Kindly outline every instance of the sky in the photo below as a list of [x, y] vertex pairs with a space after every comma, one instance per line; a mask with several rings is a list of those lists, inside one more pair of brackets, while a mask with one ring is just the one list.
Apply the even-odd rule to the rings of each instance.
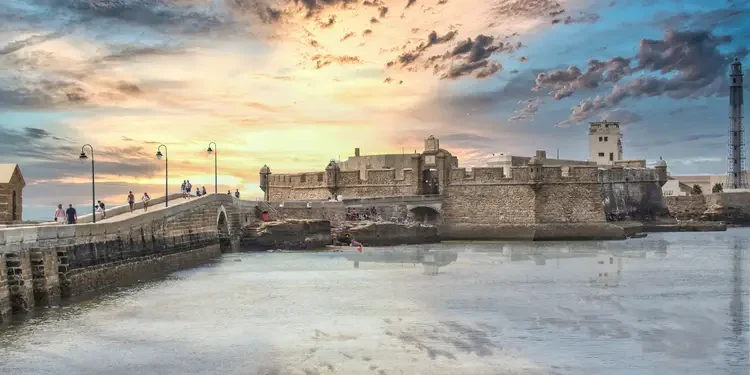
[[219, 191], [239, 189], [245, 198], [260, 197], [258, 170], [266, 163], [274, 174], [323, 170], [330, 159], [346, 159], [357, 146], [366, 154], [422, 151], [424, 138], [433, 135], [467, 167], [483, 165], [492, 153], [531, 155], [539, 148], [566, 159], [588, 158], [587, 122], [605, 119], [622, 121], [625, 159], [667, 160], [671, 174], [718, 174], [726, 172], [728, 121], [728, 68], [735, 56], [750, 69], [750, 0], [743, 0], [58, 0], [3, 0], [0, 5], [0, 149], [5, 163], [18, 163], [25, 177], [24, 220], [50, 218], [57, 203], [73, 203], [84, 213], [91, 200], [91, 163], [77, 160], [84, 143], [94, 148], [97, 198], [111, 205], [124, 204], [128, 191], [164, 195], [165, 161], [154, 158], [160, 143], [167, 147], [170, 192], [177, 192], [183, 179], [213, 192], [214, 157], [205, 152], [211, 141], [217, 145]]

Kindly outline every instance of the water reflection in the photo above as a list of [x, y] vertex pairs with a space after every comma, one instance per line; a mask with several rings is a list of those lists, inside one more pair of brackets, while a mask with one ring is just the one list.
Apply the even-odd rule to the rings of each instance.
[[733, 241], [732, 257], [731, 270], [732, 268], [731, 281], [732, 294], [729, 306], [730, 320], [730, 341], [732, 344], [728, 345], [727, 362], [731, 369], [731, 374], [744, 375], [750, 374], [750, 347], [747, 339], [749, 322], [743, 294], [743, 262], [745, 255], [744, 253], [750, 248], [750, 243], [746, 240], [736, 236]]
[[420, 248], [409, 250], [389, 250], [367, 249], [360, 253], [354, 253], [345, 255], [346, 259], [353, 262], [354, 268], [359, 268], [361, 262], [388, 263], [411, 264], [415, 264], [419, 263], [423, 265], [424, 273], [428, 275], [437, 275], [440, 267], [444, 267], [458, 259], [458, 252], [449, 250], [443, 251], [438, 251]]

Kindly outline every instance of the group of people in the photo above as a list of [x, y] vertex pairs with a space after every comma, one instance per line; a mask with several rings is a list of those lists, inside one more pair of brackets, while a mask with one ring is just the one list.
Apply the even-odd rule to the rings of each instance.
[[[193, 187], [189, 180], [183, 180], [183, 182], [181, 185], [181, 193], [183, 197], [183, 199], [189, 199], [191, 196]], [[196, 188], [195, 196], [199, 197], [203, 195], [206, 195], [206, 189], [204, 185], [201, 189], [201, 187]]]
[[[240, 193], [238, 189], [237, 188], [234, 194], [234, 197], [238, 199], [240, 198]], [[231, 190], [228, 190], [228, 195], [232, 195]]]
[[348, 207], [346, 215], [346, 220], [353, 221], [370, 221], [368, 220], [379, 221], [380, 219], [376, 207], [366, 208], [361, 212], [357, 212], [356, 208]]

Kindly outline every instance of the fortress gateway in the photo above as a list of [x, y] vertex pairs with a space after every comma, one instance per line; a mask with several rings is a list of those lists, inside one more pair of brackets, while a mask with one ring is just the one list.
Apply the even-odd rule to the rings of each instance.
[[[280, 216], [287, 216], [284, 211], [296, 201], [305, 201], [308, 215], [297, 209], [294, 216], [334, 220], [335, 205], [348, 207], [386, 202], [396, 205], [400, 196], [405, 203], [402, 211], [414, 218], [438, 225], [442, 239], [514, 238], [537, 239], [588, 238], [622, 238], [622, 228], [615, 223], [624, 220], [648, 221], [669, 215], [660, 188], [667, 180], [667, 164], [661, 159], [654, 168], [646, 168], [645, 160], [621, 160], [619, 133], [613, 140], [612, 155], [593, 161], [547, 159], [545, 151], [538, 151], [535, 157], [506, 157], [500, 166], [460, 168], [457, 158], [448, 151], [440, 148], [438, 139], [432, 136], [426, 139], [423, 153], [362, 156], [355, 149], [355, 156], [343, 162], [330, 161], [323, 171], [297, 174], [272, 174], [268, 165], [260, 169], [260, 187], [265, 193], [265, 201], [280, 204], [268, 204]], [[601, 126], [620, 128], [616, 123], [593, 123], [590, 132], [598, 140]], [[415, 196], [431, 202], [423, 207], [414, 201]], [[321, 202], [337, 196], [344, 196], [343, 202]]]

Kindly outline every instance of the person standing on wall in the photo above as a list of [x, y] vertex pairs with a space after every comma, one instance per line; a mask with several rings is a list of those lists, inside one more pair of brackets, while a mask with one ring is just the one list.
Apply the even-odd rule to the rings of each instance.
[[58, 204], [57, 208], [54, 214], [54, 221], [61, 225], [65, 223], [66, 214], [64, 208], [63, 210], [62, 204]]
[[142, 198], [141, 199], [143, 203], [144, 211], [145, 212], [147, 212], [148, 206], [151, 198], [149, 196], [147, 192], [144, 192], [144, 194]]
[[191, 196], [192, 185], [188, 179], [186, 182], [186, 195], [189, 200]]
[[187, 198], [186, 193], [186, 182], [184, 179], [183, 182], [181, 185], [181, 192], [183, 199], [185, 199]]
[[133, 213], [134, 209], [135, 199], [134, 195], [131, 190], [130, 190], [127, 198], [130, 210], [130, 213]]
[[239, 199], [240, 197], [240, 193], [238, 189], [236, 189], [235, 195], [234, 193], [235, 198]]
[[66, 211], [67, 220], [68, 224], [76, 224], [77, 218], [77, 213], [75, 209], [72, 205], [73, 204], [69, 204], [69, 208]]

